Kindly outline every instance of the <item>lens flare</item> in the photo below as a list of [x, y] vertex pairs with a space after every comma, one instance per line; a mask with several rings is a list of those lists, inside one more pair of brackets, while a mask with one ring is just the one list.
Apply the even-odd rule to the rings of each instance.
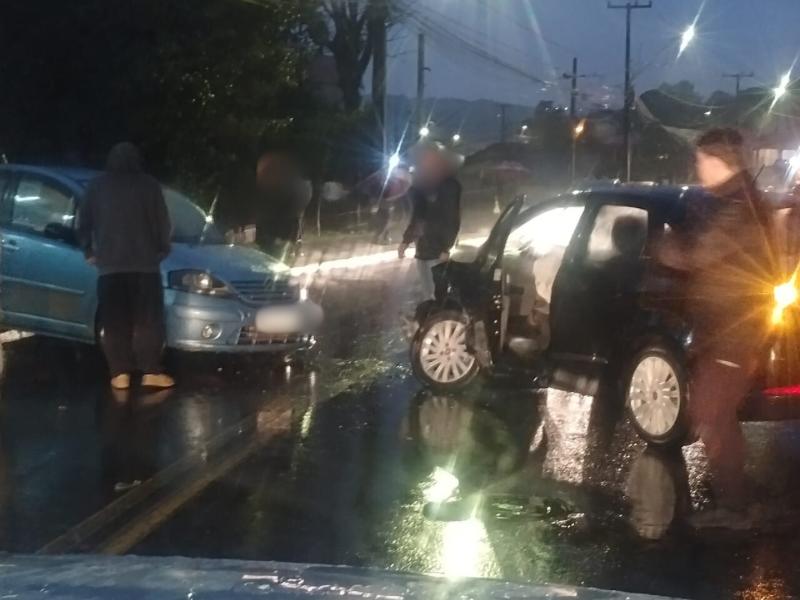
[[691, 23], [683, 33], [681, 37], [681, 42], [679, 52], [679, 57], [685, 51], [694, 39], [696, 35], [696, 28], [695, 23]]
[[773, 292], [775, 303], [772, 315], [772, 321], [775, 326], [782, 322], [784, 313], [786, 309], [797, 302], [799, 297], [796, 282], [796, 274], [788, 281], [775, 287]]

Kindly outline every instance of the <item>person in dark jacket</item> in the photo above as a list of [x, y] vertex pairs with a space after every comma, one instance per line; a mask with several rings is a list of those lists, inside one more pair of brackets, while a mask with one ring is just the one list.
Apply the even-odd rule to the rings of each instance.
[[435, 299], [435, 283], [432, 268], [448, 260], [451, 248], [455, 245], [460, 229], [460, 217], [461, 185], [455, 176], [451, 161], [443, 146], [436, 144], [424, 146], [417, 151], [415, 180], [409, 191], [409, 196], [412, 206], [412, 215], [398, 250], [399, 257], [403, 259], [410, 244], [415, 243], [415, 255], [421, 283], [423, 300]]
[[741, 135], [732, 129], [712, 129], [699, 138], [696, 151], [697, 169], [700, 181], [715, 199], [714, 206], [697, 215], [703, 218], [688, 238], [667, 237], [660, 251], [661, 262], [688, 273], [687, 306], [695, 326], [694, 343], [697, 355], [690, 381], [690, 412], [696, 433], [704, 443], [711, 468], [718, 510], [696, 520], [696, 524], [726, 526], [732, 516], [741, 525], [744, 507], [743, 471], [745, 447], [737, 413], [754, 384], [760, 356], [765, 350], [769, 334], [773, 287], [779, 277], [773, 245], [774, 234], [770, 209], [755, 186], [746, 166]]
[[303, 217], [311, 199], [312, 191], [310, 182], [303, 177], [297, 160], [286, 152], [268, 152], [261, 156], [257, 164], [256, 175], [256, 201], [254, 222], [256, 227], [256, 243], [266, 252], [282, 260], [287, 260], [294, 254], [300, 243], [302, 235]]
[[160, 183], [142, 171], [140, 154], [135, 146], [126, 142], [114, 146], [108, 157], [105, 172], [90, 182], [78, 216], [79, 239], [88, 261], [96, 266], [99, 272], [98, 286], [99, 324], [103, 332], [103, 348], [109, 365], [112, 388], [125, 389], [130, 387], [132, 373], [141, 372], [143, 386], [165, 388], [174, 386], [174, 380], [163, 372], [161, 361], [165, 336], [164, 332], [163, 297], [160, 264], [170, 251], [171, 225]]

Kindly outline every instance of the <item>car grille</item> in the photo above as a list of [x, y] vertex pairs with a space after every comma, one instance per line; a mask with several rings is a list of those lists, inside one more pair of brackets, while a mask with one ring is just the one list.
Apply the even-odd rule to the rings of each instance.
[[232, 281], [231, 284], [235, 290], [245, 301], [255, 304], [265, 304], [288, 303], [295, 302], [298, 298], [298, 292], [296, 288], [290, 284], [288, 280], [284, 279], [259, 279], [261, 280]]
[[305, 343], [309, 341], [309, 336], [297, 333], [289, 334], [272, 334], [259, 332], [254, 327], [244, 327], [240, 332], [238, 343], [240, 345], [289, 345]]

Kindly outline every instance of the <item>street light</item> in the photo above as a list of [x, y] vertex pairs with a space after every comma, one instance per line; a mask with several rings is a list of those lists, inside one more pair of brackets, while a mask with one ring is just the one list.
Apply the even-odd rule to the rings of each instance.
[[586, 119], [584, 118], [579, 121], [575, 126], [573, 130], [572, 143], [572, 155], [571, 176], [571, 180], [574, 184], [576, 173], [577, 145], [578, 140], [584, 132], [586, 123]]
[[452, 141], [454, 144], [458, 144], [461, 140], [461, 135], [458, 133], [457, 133], [452, 136]]
[[396, 152], [390, 156], [388, 163], [389, 173], [393, 172], [400, 164], [401, 160], [399, 153]]
[[431, 133], [430, 129], [427, 125], [425, 126], [424, 126], [420, 129], [419, 134], [421, 138], [427, 138], [430, 134]]

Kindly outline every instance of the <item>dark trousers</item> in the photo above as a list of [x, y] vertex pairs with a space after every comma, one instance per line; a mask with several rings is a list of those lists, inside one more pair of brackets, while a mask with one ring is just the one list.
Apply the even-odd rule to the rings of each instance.
[[695, 365], [690, 388], [691, 398], [690, 410], [696, 434], [704, 443], [712, 474], [715, 498], [719, 506], [741, 508], [745, 500], [744, 485], [745, 442], [738, 418], [738, 413], [746, 397], [753, 387], [756, 362], [756, 352], [744, 350], [745, 344], [737, 343], [718, 348], [711, 348]]
[[104, 331], [103, 348], [112, 377], [122, 374], [136, 372], [155, 374], [163, 372], [161, 363], [165, 336], [163, 293], [160, 273], [120, 273], [100, 276], [98, 280], [98, 295], [100, 324]]

